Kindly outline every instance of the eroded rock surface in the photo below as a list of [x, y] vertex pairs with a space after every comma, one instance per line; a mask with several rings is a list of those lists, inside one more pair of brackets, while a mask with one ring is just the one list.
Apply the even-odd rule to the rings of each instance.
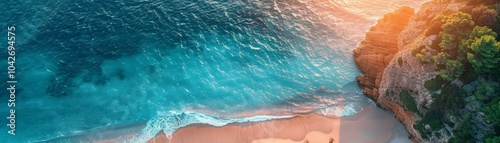
[[377, 99], [379, 95], [379, 90], [378, 88], [382, 77], [382, 73], [393, 57], [398, 50], [398, 36], [407, 24], [410, 18], [414, 13], [413, 9], [409, 7], [403, 7], [396, 11], [385, 15], [384, 18], [380, 19], [376, 25], [372, 27], [366, 35], [365, 40], [361, 42], [360, 46], [354, 50], [355, 61], [361, 71], [365, 74], [357, 78], [358, 82], [366, 95], [373, 99]]

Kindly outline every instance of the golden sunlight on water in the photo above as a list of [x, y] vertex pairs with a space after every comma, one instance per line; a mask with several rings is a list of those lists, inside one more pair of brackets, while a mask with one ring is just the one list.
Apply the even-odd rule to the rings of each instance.
[[414, 8], [418, 8], [422, 3], [426, 1], [427, 0], [329, 0], [332, 4], [336, 5], [336, 6], [344, 8], [344, 9], [370, 20], [376, 20], [383, 16], [383, 15], [396, 9], [402, 6], [409, 6]]
[[[403, 6], [409, 6], [417, 10], [421, 4], [429, 0], [297, 0], [302, 3], [320, 19], [321, 23], [326, 25], [332, 29], [332, 32], [336, 33], [342, 39], [336, 38], [330, 38], [326, 43], [337, 43], [332, 47], [343, 49], [346, 51], [351, 51], [364, 37], [369, 28], [375, 24], [377, 20], [385, 14], [396, 10]], [[274, 5], [279, 9], [291, 9], [284, 5]], [[338, 53], [341, 54], [345, 54], [344, 56], [348, 57], [352, 56], [350, 52]], [[288, 10], [293, 13], [296, 13], [296, 10]]]

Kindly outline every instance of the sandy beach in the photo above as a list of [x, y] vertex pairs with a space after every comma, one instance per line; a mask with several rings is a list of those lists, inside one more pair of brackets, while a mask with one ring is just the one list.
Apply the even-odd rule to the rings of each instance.
[[[204, 124], [194, 124], [181, 128], [172, 134], [172, 138], [168, 139], [161, 131], [153, 138], [146, 143], [303, 143], [307, 142], [312, 143], [331, 143], [346, 143], [387, 143], [391, 142], [398, 143], [404, 143], [411, 142], [408, 138], [408, 133], [404, 128], [390, 112], [379, 109], [372, 105], [367, 105], [357, 115], [346, 117], [329, 117], [317, 114], [310, 114], [297, 116], [292, 118], [271, 120], [259, 122], [233, 123], [220, 127]], [[62, 142], [66, 141], [75, 142], [119, 143], [133, 138], [144, 127], [145, 123], [132, 124], [134, 125], [108, 128], [89, 132], [74, 136], [55, 139], [48, 142]]]
[[314, 114], [298, 116], [290, 119], [282, 119], [251, 123], [235, 123], [220, 127], [216, 127], [202, 124], [194, 124], [180, 129], [173, 134], [170, 141], [163, 133], [159, 133], [156, 137], [148, 141], [148, 143], [302, 143], [306, 142], [313, 143], [329, 143], [332, 138], [334, 143], [343, 143], [387, 143], [396, 138], [400, 142], [405, 140], [407, 133], [403, 131], [398, 135], [394, 135], [391, 130], [401, 130], [402, 127], [392, 115], [370, 105], [365, 107], [363, 111], [354, 116], [348, 117], [327, 117], [320, 115]]

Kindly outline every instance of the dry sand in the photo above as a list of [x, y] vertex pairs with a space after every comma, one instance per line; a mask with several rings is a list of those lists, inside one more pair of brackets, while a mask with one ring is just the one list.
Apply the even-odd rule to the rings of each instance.
[[[288, 119], [282, 119], [251, 123], [235, 123], [220, 127], [216, 127], [203, 124], [194, 124], [180, 129], [173, 134], [171, 140], [167, 139], [163, 133], [158, 134], [156, 137], [148, 141], [148, 143], [303, 143], [307, 140], [310, 143], [328, 143], [332, 137], [335, 143], [341, 142], [358, 143], [388, 143], [393, 137], [392, 130], [398, 127], [398, 121], [390, 114], [370, 105], [365, 107], [363, 111], [354, 116], [350, 117], [333, 118], [315, 114], [299, 116]], [[400, 133], [398, 138], [405, 138], [408, 133]]]

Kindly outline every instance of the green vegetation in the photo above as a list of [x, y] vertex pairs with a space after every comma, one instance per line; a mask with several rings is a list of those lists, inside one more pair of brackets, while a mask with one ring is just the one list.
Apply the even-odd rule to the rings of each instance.
[[447, 122], [445, 117], [451, 114], [456, 114], [457, 109], [462, 109], [464, 106], [463, 96], [466, 92], [464, 90], [455, 85], [449, 84], [445, 84], [441, 89], [441, 93], [435, 97], [434, 102], [431, 106], [428, 112], [424, 115], [422, 119], [414, 128], [418, 130], [422, 130], [424, 126], [428, 124], [434, 131], [438, 130], [444, 127], [444, 123]]
[[493, 123], [494, 125], [499, 126], [500, 126], [500, 101], [495, 101], [497, 102], [493, 102], [488, 105], [487, 106], [484, 110], [484, 112], [486, 115], [487, 119]]
[[487, 138], [485, 141], [485, 143], [500, 143], [500, 136], [496, 136], [498, 137]]
[[430, 63], [432, 60], [432, 55], [431, 53], [427, 51], [428, 50], [424, 48], [424, 49], [421, 50], [420, 53], [417, 53], [416, 56], [417, 59], [424, 63]]
[[439, 71], [441, 78], [447, 80], [447, 81], [451, 81], [455, 79], [460, 77], [463, 73], [464, 71], [464, 67], [462, 63], [460, 61], [456, 60], [445, 60], [445, 68], [440, 70]]
[[[437, 67], [436, 71], [439, 73], [439, 76], [431, 80], [426, 81], [424, 85], [431, 93], [433, 98], [433, 102], [425, 113], [422, 114], [422, 119], [414, 125], [415, 129], [422, 133], [424, 139], [432, 132], [424, 128], [428, 124], [434, 132], [441, 129], [446, 125], [454, 126], [447, 117], [455, 115], [465, 116], [466, 120], [456, 125], [453, 134], [453, 138], [448, 141], [452, 143], [458, 143], [477, 142], [474, 138], [472, 132], [471, 116], [473, 111], [481, 111], [485, 114], [486, 118], [493, 126], [496, 130], [480, 142], [495, 143], [500, 143], [500, 36], [497, 35], [500, 31], [500, 1], [496, 0], [458, 0], [466, 3], [467, 6], [462, 7], [459, 11], [446, 10], [426, 21], [427, 27], [424, 36], [436, 35], [437, 36], [431, 45], [422, 45], [412, 50], [412, 54], [423, 64], [431, 64]], [[414, 111], [413, 107], [414, 101], [405, 89], [400, 95], [406, 109], [410, 111]], [[434, 3], [447, 3], [452, 2], [449, 0], [435, 0]], [[466, 104], [475, 105], [473, 110], [464, 109]], [[468, 92], [465, 93], [463, 85], [467, 85]]]
[[420, 122], [422, 124], [427, 124], [431, 127], [433, 131], [436, 131], [444, 127], [444, 123], [443, 121], [444, 117], [443, 112], [437, 109], [433, 108], [434, 109], [429, 110], [425, 116], [424, 116]]
[[430, 92], [434, 92], [440, 90], [443, 85], [444, 85], [446, 81], [445, 81], [440, 77], [436, 77], [436, 78], [426, 81], [424, 85]]
[[423, 139], [427, 139], [427, 137], [425, 133], [428, 133], [426, 132], [425, 131], [424, 126], [422, 122], [419, 122], [417, 123], [412, 127], [417, 130], [421, 133], [421, 136]]
[[[465, 71], [464, 64], [464, 60], [466, 56], [466, 52], [460, 52], [462, 48], [462, 42], [468, 40], [468, 36], [471, 32], [474, 25], [474, 22], [471, 15], [466, 13], [460, 12], [444, 12], [433, 19], [431, 23], [430, 28], [426, 30], [426, 35], [435, 34], [439, 33], [438, 40], [434, 41], [432, 48], [438, 52], [434, 54], [424, 49], [421, 50], [420, 53], [415, 54], [417, 59], [424, 63], [431, 63], [435, 64], [438, 68], [441, 78], [445, 80], [450, 81], [460, 77]], [[435, 43], [439, 43], [437, 48]]]
[[415, 113], [419, 113], [417, 106], [414, 100], [411, 96], [409, 92], [407, 90], [403, 90], [399, 95], [401, 99], [403, 102], [403, 104], [406, 109]]
[[443, 113], [451, 113], [457, 111], [456, 109], [462, 109], [464, 106], [464, 97], [466, 94], [464, 90], [456, 85], [451, 84], [447, 84], [447, 85], [441, 88], [441, 94], [435, 97], [433, 107], [432, 105], [430, 110], [435, 109]]
[[500, 43], [496, 41], [494, 36], [490, 35], [486, 35], [479, 38], [476, 38], [474, 42], [470, 47], [473, 52], [474, 53], [467, 53], [467, 58], [472, 65], [476, 73], [483, 74], [493, 74], [498, 72], [499, 70], [500, 64], [499, 66], [500, 58]]
[[474, 94], [475, 99], [481, 101], [486, 102], [489, 100], [490, 100], [496, 96], [498, 95], [494, 95], [499, 92], [497, 91], [500, 87], [498, 84], [498, 83], [490, 81], [483, 81], [477, 86], [475, 91]]
[[[474, 68], [476, 73], [481, 74], [492, 74], [500, 71], [500, 67], [498, 63], [500, 62], [500, 42], [496, 42], [497, 34], [492, 29], [482, 26], [474, 26], [475, 22], [470, 14], [462, 12], [444, 12], [433, 19], [428, 30], [427, 28], [426, 34], [436, 34], [439, 29], [439, 39], [433, 43], [439, 43], [439, 48], [432, 46], [438, 53], [433, 53], [422, 47], [419, 52], [415, 54], [417, 59], [424, 63], [434, 63], [438, 68], [439, 74], [441, 78], [447, 81], [451, 81], [460, 78], [470, 64]], [[492, 9], [483, 6], [478, 8], [473, 8], [469, 11], [477, 12], [475, 14], [483, 16], [484, 12], [490, 14], [489, 17], [497, 12], [491, 12]], [[486, 18], [477, 16], [479, 17], [476, 21], [485, 23], [489, 23], [482, 20]], [[486, 10], [481, 13], [477, 10]], [[489, 21], [491, 26], [493, 22]]]
[[474, 141], [472, 138], [471, 130], [472, 132], [471, 126], [469, 122], [463, 122], [459, 124], [453, 132], [454, 136], [449, 141], [449, 143], [474, 143]]

